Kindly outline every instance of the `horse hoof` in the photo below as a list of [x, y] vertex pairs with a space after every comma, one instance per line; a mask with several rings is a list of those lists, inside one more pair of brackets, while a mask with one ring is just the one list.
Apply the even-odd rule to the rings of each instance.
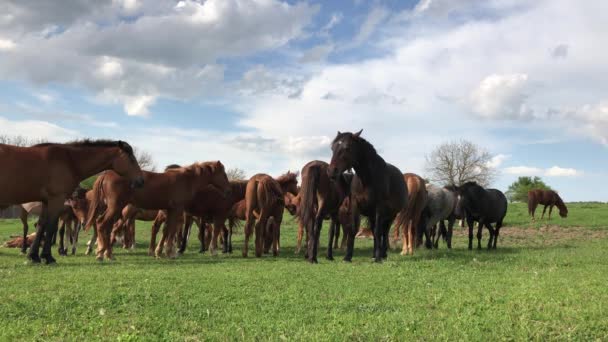
[[39, 256], [37, 255], [32, 255], [28, 256], [28, 259], [31, 263], [36, 264], [40, 264], [41, 262], [41, 260]]
[[155, 256], [155, 252], [153, 250], [149, 250], [148, 252], [148, 256]]
[[102, 263], [104, 260], [103, 256], [98, 256], [97, 258], [96, 256], [96, 261], [100, 263]]
[[334, 260], [333, 256], [327, 256], [326, 259], [330, 261], [334, 261]]
[[45, 263], [48, 265], [55, 264], [56, 262], [56, 261], [53, 257], [49, 255], [50, 256], [42, 257], [45, 258]]
[[348, 258], [345, 257], [343, 260], [343, 262], [350, 263], [352, 263], [352, 259]]

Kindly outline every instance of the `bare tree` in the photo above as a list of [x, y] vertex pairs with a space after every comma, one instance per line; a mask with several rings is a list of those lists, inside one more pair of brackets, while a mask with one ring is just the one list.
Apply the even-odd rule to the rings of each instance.
[[137, 149], [139, 148], [134, 148], [134, 153], [137, 160], [142, 170], [151, 171], [155, 171], [156, 167], [151, 154], [143, 150]]
[[497, 170], [489, 164], [493, 156], [486, 150], [470, 141], [461, 140], [459, 141], [445, 143], [437, 147], [431, 154], [426, 156], [426, 170], [430, 179], [435, 182], [446, 185], [452, 184], [461, 185], [469, 181], [474, 181], [485, 187], [492, 183], [497, 175]]
[[25, 136], [19, 135], [0, 135], [0, 144], [5, 144], [23, 147], [31, 146], [37, 144], [45, 142], [44, 140], [40, 139], [32, 139]]
[[227, 176], [230, 181], [235, 181], [244, 180], [246, 179], [246, 175], [244, 170], [239, 168], [231, 168], [226, 171]]

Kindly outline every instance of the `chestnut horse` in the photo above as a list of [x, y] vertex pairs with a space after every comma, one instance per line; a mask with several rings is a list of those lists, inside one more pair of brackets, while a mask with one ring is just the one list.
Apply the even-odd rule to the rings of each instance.
[[[232, 226], [228, 230], [225, 224], [226, 220], [230, 218], [230, 213], [233, 206], [238, 202], [244, 199], [248, 181], [230, 181], [230, 194], [225, 196], [216, 188], [212, 186], [208, 186], [196, 194], [194, 199], [186, 209], [187, 213], [200, 217], [205, 222], [213, 223], [213, 233], [210, 248], [211, 254], [216, 254], [218, 235], [219, 237], [220, 231], [223, 235], [223, 253], [232, 253]], [[184, 253], [187, 246], [187, 241], [192, 226], [187, 222], [181, 240], [181, 245], [178, 253]], [[203, 253], [206, 249], [205, 235], [199, 234], [201, 245], [199, 252]], [[198, 226], [202, 229], [204, 227]]]
[[315, 160], [306, 164], [301, 171], [302, 179], [298, 217], [309, 236], [307, 247], [307, 255], [309, 263], [318, 263], [317, 258], [317, 252], [323, 221], [328, 215], [331, 219], [331, 225], [329, 231], [329, 241], [326, 259], [333, 260], [333, 243], [335, 232], [339, 229], [338, 216], [339, 209], [344, 199], [349, 193], [350, 183], [346, 181], [344, 176], [341, 173], [337, 179], [330, 178], [328, 172], [329, 166], [326, 162]]
[[428, 196], [424, 180], [418, 175], [411, 173], [405, 173], [403, 176], [407, 187], [408, 195], [407, 205], [398, 215], [395, 225], [394, 236], [394, 242], [398, 239], [400, 230], [402, 230], [402, 248], [401, 255], [413, 254], [415, 249], [420, 243], [418, 228], [421, 220], [422, 214], [427, 204]]
[[266, 174], [255, 174], [248, 182], [245, 195], [246, 207], [246, 212], [245, 239], [242, 253], [243, 257], [247, 257], [249, 239], [255, 227], [255, 251], [256, 257], [261, 257], [265, 247], [270, 248], [269, 240], [272, 245], [273, 256], [277, 256], [279, 252], [280, 228], [285, 205], [284, 196], [285, 192], [289, 192], [297, 196], [297, 174], [289, 172], [275, 179]]
[[568, 214], [568, 210], [566, 206], [561, 198], [556, 192], [552, 190], [535, 189], [528, 192], [528, 201], [529, 215], [532, 216], [532, 220], [536, 220], [534, 216], [537, 206], [540, 204], [544, 205], [543, 212], [541, 218], [542, 220], [546, 211], [547, 207], [549, 207], [549, 215], [548, 217], [550, 220], [553, 207], [557, 206], [559, 210], [559, 214], [562, 218], [566, 218]]
[[[337, 179], [344, 171], [353, 168], [356, 172], [351, 188], [351, 205], [355, 206], [354, 210], [369, 218], [371, 228], [374, 233], [374, 261], [380, 262], [387, 257], [388, 243], [388, 236], [391, 225], [397, 214], [403, 210], [407, 203], [407, 197], [408, 191], [403, 176], [397, 167], [385, 162], [372, 145], [360, 136], [362, 131], [355, 133], [344, 133], [338, 132], [332, 143], [331, 148], [333, 153], [328, 172], [332, 178]], [[351, 261], [354, 247], [354, 238], [357, 232], [351, 229], [347, 241], [347, 251], [344, 260]], [[357, 177], [360, 182], [354, 182]]]
[[113, 227], [110, 239], [110, 243], [114, 244], [117, 236], [122, 234], [123, 240], [123, 249], [135, 249], [135, 221], [137, 220], [150, 222], [155, 220], [159, 210], [147, 210], [138, 208], [131, 204], [129, 204], [123, 208], [121, 215]]
[[[193, 199], [196, 193], [210, 184], [225, 192], [229, 191], [229, 184], [222, 162], [210, 162], [196, 163], [189, 166], [175, 169], [170, 169], [162, 173], [143, 171], [143, 177], [146, 184], [140, 189], [134, 190], [128, 187], [125, 179], [114, 172], [106, 172], [97, 179], [93, 188], [95, 194], [89, 211], [87, 228], [97, 219], [98, 242], [97, 259], [102, 261], [104, 256], [112, 260], [112, 246], [110, 242], [110, 234], [114, 223], [119, 217], [124, 206], [131, 204], [143, 209], [167, 210], [167, 222], [163, 234], [166, 245], [166, 255], [172, 258], [176, 256], [174, 245], [178, 221], [183, 215], [184, 210]], [[155, 255], [160, 256], [161, 247], [159, 243]], [[105, 210], [102, 215], [96, 216], [101, 213], [102, 208]]]
[[131, 186], [141, 186], [143, 182], [142, 172], [129, 144], [121, 141], [109, 141], [101, 140], [95, 141], [85, 140], [64, 144], [47, 143], [35, 145], [31, 147], [22, 147], [0, 144], [0, 160], [4, 161], [0, 173], [0, 207], [16, 204], [38, 201], [43, 202], [43, 211], [37, 227], [36, 237], [30, 248], [28, 258], [34, 263], [40, 263], [42, 258], [49, 264], [57, 262], [52, 256], [50, 243], [45, 243], [40, 256], [39, 249], [41, 240], [45, 237], [48, 242], [57, 231], [59, 215], [64, 208], [64, 201], [72, 192], [81, 181], [102, 171], [110, 169], [125, 177]]

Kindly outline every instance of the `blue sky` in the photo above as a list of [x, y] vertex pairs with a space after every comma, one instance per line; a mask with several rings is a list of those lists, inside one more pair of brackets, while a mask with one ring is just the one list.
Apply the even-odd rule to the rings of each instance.
[[604, 15], [608, 4], [600, 2], [497, 0], [327, 1], [231, 0], [181, 1], [113, 0], [27, 2], [10, 0], [0, 3], [0, 102], [0, 134], [64, 141], [84, 137], [124, 139], [152, 154], [159, 169], [168, 164], [220, 159], [229, 167], [241, 167], [251, 175], [260, 171], [276, 175], [288, 170], [300, 169], [308, 160], [330, 158], [329, 143], [337, 131], [361, 130], [385, 158], [403, 171], [425, 174], [425, 156], [440, 143], [467, 138], [495, 155], [492, 165], [501, 174], [493, 185], [504, 190], [520, 175], [540, 175], [568, 201], [594, 200], [608, 201], [607, 171], [608, 133], [608, 48], [603, 44], [608, 28]]

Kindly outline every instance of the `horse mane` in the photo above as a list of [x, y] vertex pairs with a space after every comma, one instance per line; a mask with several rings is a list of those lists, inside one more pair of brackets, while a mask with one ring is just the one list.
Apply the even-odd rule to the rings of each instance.
[[132, 147], [127, 143], [123, 141], [118, 140], [100, 139], [90, 139], [86, 139], [76, 140], [64, 143], [57, 143], [49, 142], [41, 143], [31, 146], [34, 147], [63, 146], [80, 147], [117, 147], [132, 156], [134, 156], [134, 152]]
[[276, 178], [276, 181], [280, 183], [281, 184], [289, 183], [290, 182], [295, 182], [297, 185], [298, 179], [297, 181], [298, 173], [293, 173], [289, 171], [288, 172]]
[[171, 164], [165, 167], [165, 171], [172, 169], [176, 169], [181, 168], [181, 166], [177, 164]]
[[[209, 161], [205, 162], [196, 162], [190, 165], [186, 166], [180, 166], [176, 164], [169, 165], [165, 170], [167, 173], [172, 171], [176, 172], [180, 171], [189, 172], [196, 172], [201, 169], [208, 168], [210, 169], [212, 173], [224, 168], [222, 163], [218, 161]], [[176, 168], [172, 168], [172, 166], [176, 166]]]

